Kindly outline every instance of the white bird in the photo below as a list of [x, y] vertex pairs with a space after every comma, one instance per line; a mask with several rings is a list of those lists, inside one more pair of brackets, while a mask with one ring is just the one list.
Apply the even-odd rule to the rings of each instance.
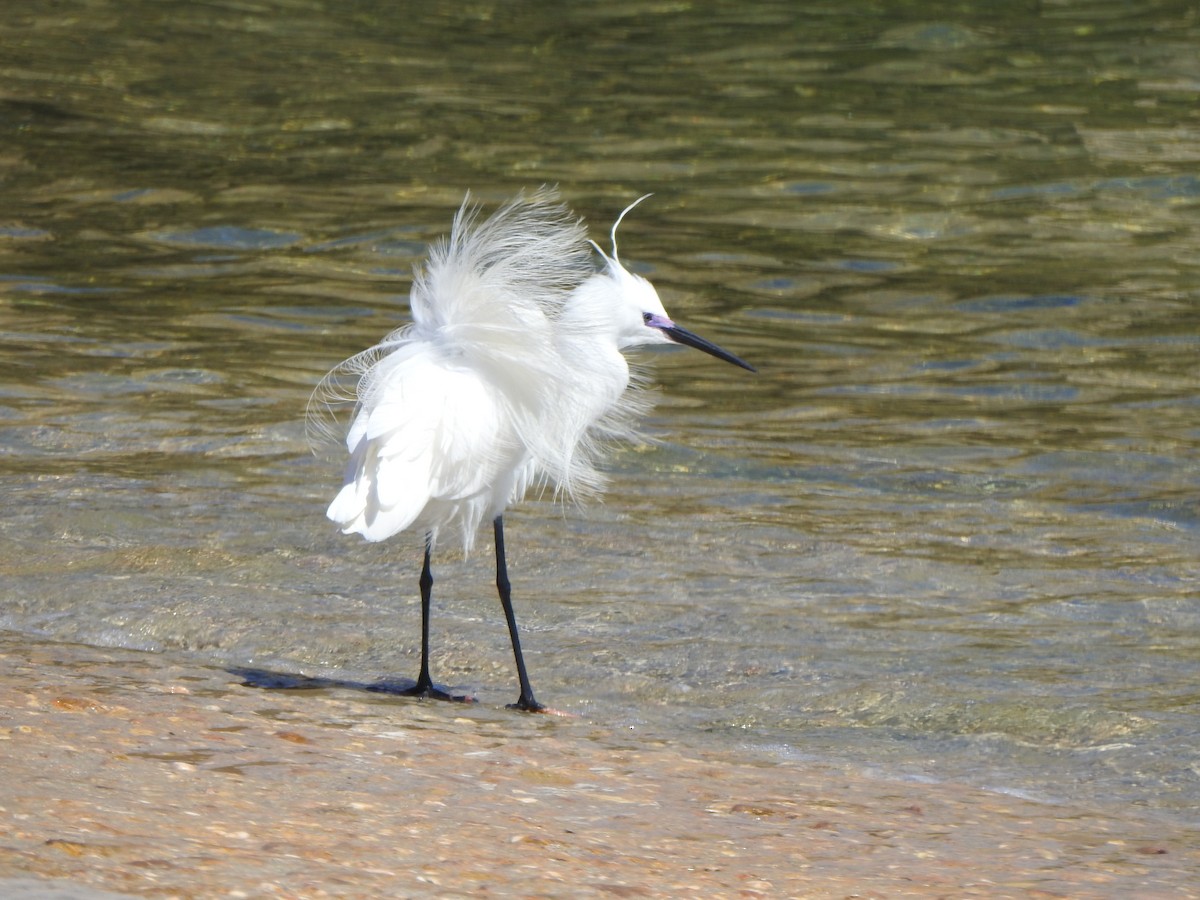
[[[483, 520], [493, 521], [496, 555], [496, 582], [509, 630], [521, 689], [515, 708], [541, 712], [527, 676], [514, 615], [504, 553], [503, 512], [532, 486], [550, 483], [569, 497], [595, 492], [604, 484], [596, 465], [608, 442], [634, 437], [633, 419], [648, 406], [621, 351], [643, 345], [674, 341], [755, 372], [751, 365], [672, 322], [652, 285], [620, 264], [615, 233], [624, 215], [645, 197], [626, 208], [611, 228], [612, 256], [588, 240], [584, 226], [549, 188], [514, 198], [482, 223], [469, 194], [455, 216], [450, 237], [432, 247], [425, 267], [416, 269], [410, 295], [412, 323], [389, 334], [381, 343], [343, 362], [324, 378], [310, 401], [309, 422], [327, 430], [331, 402], [356, 403], [345, 442], [350, 454], [344, 484], [326, 513], [342, 530], [378, 542], [409, 528], [425, 534], [424, 563], [419, 581], [422, 607], [421, 669], [410, 695], [450, 698], [432, 683], [429, 670], [429, 625], [432, 578], [430, 560], [440, 536], [454, 532], [468, 551]], [[599, 269], [593, 262], [592, 248], [601, 256]]]

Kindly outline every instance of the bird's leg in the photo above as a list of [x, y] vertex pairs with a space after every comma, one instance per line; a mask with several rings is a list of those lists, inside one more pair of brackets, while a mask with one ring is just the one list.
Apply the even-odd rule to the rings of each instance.
[[421, 654], [420, 673], [414, 690], [420, 693], [433, 689], [429, 668], [429, 649], [432, 577], [431, 566], [431, 537], [427, 535], [425, 545], [423, 566], [419, 581], [421, 597]]
[[546, 710], [544, 706], [536, 701], [527, 674], [519, 639], [518, 629], [511, 601], [511, 586], [508, 578], [505, 555], [502, 516], [497, 516], [494, 522], [494, 527], [496, 558], [496, 584], [507, 622], [516, 663], [520, 687], [520, 696], [517, 702], [509, 707], [527, 711], [536, 712]]
[[422, 629], [421, 634], [421, 662], [418, 680], [413, 687], [400, 692], [404, 695], [446, 700], [466, 700], [466, 697], [455, 697], [433, 686], [429, 668], [429, 645], [432, 578], [431, 566], [432, 535], [427, 535], [422, 572], [419, 581], [421, 600]]

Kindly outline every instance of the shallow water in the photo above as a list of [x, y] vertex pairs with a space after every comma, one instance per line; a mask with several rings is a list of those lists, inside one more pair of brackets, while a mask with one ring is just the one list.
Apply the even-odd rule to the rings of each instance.
[[[1158, 816], [1105, 816], [1078, 805], [1050, 806], [952, 782], [941, 785], [867, 776], [854, 765], [785, 760], [675, 740], [659, 740], [584, 718], [516, 715], [500, 707], [407, 703], [331, 681], [305, 690], [249, 690], [219, 668], [165, 654], [57, 643], [28, 646], [24, 636], [0, 632], [9, 677], [0, 681], [1, 743], [9, 752], [0, 794], [0, 875], [35, 876], [81, 900], [85, 886], [177, 896], [473, 897], [483, 894], [550, 897], [917, 896], [1190, 896], [1200, 858], [1195, 829], [1166, 827]], [[22, 885], [0, 877], [4, 897], [25, 896]]]
[[[655, 282], [675, 317], [760, 367], [755, 379], [694, 352], [657, 354], [662, 400], [648, 428], [658, 442], [617, 454], [605, 503], [578, 510], [538, 499], [507, 516], [511, 570], [534, 684], [542, 701], [683, 744], [821, 759], [1117, 809], [1131, 806], [1193, 823], [1200, 800], [1198, 542], [1200, 171], [1196, 11], [1187, 3], [1065, 3], [975, 13], [937, 4], [878, 11], [863, 4], [815, 5], [799, 20], [790, 4], [562, 6], [476, 3], [447, 16], [426, 5], [279, 2], [185, 4], [93, 1], [0, 16], [3, 210], [0, 227], [0, 475], [8, 512], [0, 521], [0, 626], [38, 638], [187, 653], [214, 663], [362, 679], [416, 675], [418, 535], [372, 547], [332, 532], [322, 514], [341, 473], [336, 457], [310, 455], [302, 426], [306, 397], [324, 371], [404, 321], [408, 274], [469, 188], [488, 201], [554, 181], [602, 240], [615, 213], [646, 190], [656, 194], [623, 224], [622, 255]], [[438, 561], [434, 676], [499, 706], [517, 693], [485, 541], [470, 559]]]

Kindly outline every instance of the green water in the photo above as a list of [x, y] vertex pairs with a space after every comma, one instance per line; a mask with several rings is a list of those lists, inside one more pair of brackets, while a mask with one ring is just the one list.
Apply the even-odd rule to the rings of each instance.
[[[510, 566], [534, 684], [543, 701], [674, 741], [823, 759], [1194, 821], [1200, 795], [1199, 501], [1200, 26], [1194, 4], [1141, 2], [1013, 4], [596, 3], [91, 2], [10, 5], [0, 16], [0, 185], [0, 491], [0, 625], [35, 639], [140, 647], [234, 665], [360, 678], [416, 676], [418, 535], [372, 547], [334, 533], [322, 514], [340, 479], [341, 460], [309, 453], [302, 423], [307, 395], [326, 369], [404, 322], [409, 273], [469, 189], [489, 204], [539, 183], [556, 183], [600, 239], [632, 198], [654, 192], [622, 226], [622, 257], [655, 282], [673, 316], [760, 367], [753, 380], [695, 353], [656, 356], [662, 400], [648, 428], [660, 442], [618, 454], [606, 503], [579, 510], [537, 500], [508, 515]], [[496, 705], [515, 700], [515, 681], [486, 551], [437, 567], [434, 676]]]

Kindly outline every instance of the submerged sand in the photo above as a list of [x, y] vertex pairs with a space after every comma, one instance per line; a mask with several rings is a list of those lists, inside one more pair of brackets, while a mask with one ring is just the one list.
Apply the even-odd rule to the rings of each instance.
[[513, 897], [1169, 897], [1200, 897], [1200, 842], [1195, 834], [1131, 815], [1128, 819], [950, 785], [935, 786], [869, 777], [829, 766], [701, 753], [594, 723], [342, 690], [268, 690], [245, 687], [235, 674], [153, 654], [29, 642], [17, 635], [0, 635], [4, 666], [0, 679], [0, 877], [9, 897], [36, 883], [83, 898], [85, 888], [149, 897], [286, 897], [290, 898]]

